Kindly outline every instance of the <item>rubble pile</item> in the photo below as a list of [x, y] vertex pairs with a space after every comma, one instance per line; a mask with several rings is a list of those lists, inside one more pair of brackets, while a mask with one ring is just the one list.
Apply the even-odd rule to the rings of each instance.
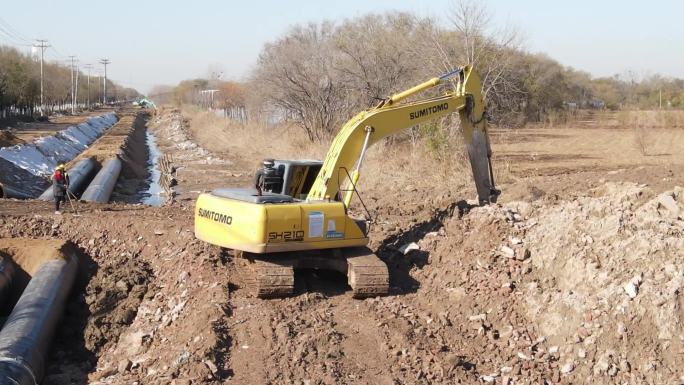
[[660, 194], [646, 186], [630, 183], [608, 183], [583, 197], [554, 206], [540, 207], [529, 224], [523, 241], [530, 247], [536, 279], [525, 286], [525, 300], [530, 319], [535, 319], [541, 332], [561, 347], [566, 360], [572, 363], [579, 378], [594, 378], [598, 381], [666, 383], [681, 381], [681, 355], [684, 351], [684, 310], [681, 306], [681, 294], [684, 283], [684, 188], [678, 187]]

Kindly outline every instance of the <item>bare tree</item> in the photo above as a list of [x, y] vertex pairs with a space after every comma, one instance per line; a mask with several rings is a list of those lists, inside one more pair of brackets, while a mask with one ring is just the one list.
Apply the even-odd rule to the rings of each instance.
[[358, 108], [365, 108], [392, 93], [415, 83], [422, 61], [411, 47], [416, 44], [416, 32], [419, 22], [414, 16], [404, 13], [389, 13], [382, 15], [373, 14], [347, 21], [338, 28], [335, 34], [335, 47], [341, 54], [335, 68], [342, 82], [346, 85], [354, 106]]
[[260, 55], [253, 80], [262, 87], [264, 98], [279, 108], [286, 118], [292, 119], [302, 127], [311, 141], [320, 139], [334, 130], [340, 123], [340, 116], [348, 110], [343, 93], [343, 86], [335, 79], [333, 66], [336, 57], [331, 38], [334, 29], [332, 24], [324, 23], [320, 25], [311, 24], [294, 28], [283, 38], [266, 46]]
[[449, 20], [453, 26], [456, 33], [455, 37], [461, 40], [459, 45], [460, 51], [455, 59], [461, 64], [471, 64], [475, 66], [482, 77], [483, 93], [488, 102], [490, 115], [505, 117], [502, 113], [506, 111], [516, 111], [525, 93], [514, 77], [516, 58], [520, 56], [521, 39], [520, 34], [515, 28], [509, 27], [495, 29], [491, 27], [491, 14], [481, 1], [471, 0], [459, 0], [453, 4], [449, 16]]

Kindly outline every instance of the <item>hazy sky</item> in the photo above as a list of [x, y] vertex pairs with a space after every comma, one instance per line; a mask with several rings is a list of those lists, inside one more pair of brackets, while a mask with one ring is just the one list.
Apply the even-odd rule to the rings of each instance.
[[[337, 20], [385, 10], [400, 10], [444, 20], [453, 0], [401, 0], [289, 1], [265, 0], [237, 1], [123, 0], [109, 1], [3, 0], [0, 25], [9, 24], [26, 39], [47, 38], [56, 49], [46, 52], [48, 59], [66, 59], [66, 55], [77, 55], [82, 63], [96, 63], [98, 58], [107, 57], [112, 61], [108, 71], [111, 79], [144, 91], [157, 84], [173, 84], [183, 79], [207, 75], [210, 66], [225, 71], [226, 78], [238, 80], [246, 75], [253, 64], [264, 42], [274, 40], [294, 24], [327, 19]], [[630, 70], [640, 73], [657, 73], [684, 78], [684, 2], [672, 0], [631, 1], [585, 0], [563, 1], [539, 0], [484, 0], [498, 25], [512, 24], [524, 34], [524, 49], [533, 52], [544, 52], [564, 64], [600, 76], [612, 75]], [[8, 38], [0, 28], [0, 43], [23, 43], [19, 38]]]

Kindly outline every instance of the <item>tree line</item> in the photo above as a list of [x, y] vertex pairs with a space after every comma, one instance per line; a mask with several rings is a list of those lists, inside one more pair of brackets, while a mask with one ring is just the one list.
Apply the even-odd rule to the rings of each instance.
[[[327, 21], [294, 26], [278, 39], [264, 45], [249, 79], [241, 86], [227, 81], [234, 89], [224, 95], [227, 103], [243, 103], [250, 120], [292, 122], [302, 127], [311, 141], [327, 137], [358, 111], [373, 105], [383, 98], [463, 64], [473, 64], [481, 75], [490, 119], [500, 126], [520, 126], [526, 123], [561, 119], [578, 109], [647, 109], [684, 107], [684, 80], [655, 75], [641, 78], [632, 73], [594, 79], [589, 73], [564, 66], [548, 56], [526, 52], [521, 46], [517, 30], [496, 28], [490, 24], [490, 13], [477, 1], [462, 1], [453, 5], [446, 24], [432, 19], [399, 12], [366, 15], [336, 23]], [[178, 103], [191, 102], [196, 92], [211, 85], [211, 80], [197, 79], [183, 82], [173, 89], [174, 101]]]
[[[0, 46], [0, 118], [12, 115], [33, 116], [39, 114], [40, 96], [40, 60], [7, 46]], [[72, 73], [70, 66], [46, 61], [43, 68], [44, 78], [44, 106], [47, 111], [61, 111], [70, 110], [71, 103]], [[109, 103], [118, 100], [128, 100], [140, 94], [135, 90], [121, 86], [107, 79], [107, 97]], [[77, 104], [84, 107], [88, 98], [87, 72], [78, 71], [78, 97]], [[90, 86], [90, 100], [93, 104], [102, 102], [103, 90], [102, 78], [92, 75]]]

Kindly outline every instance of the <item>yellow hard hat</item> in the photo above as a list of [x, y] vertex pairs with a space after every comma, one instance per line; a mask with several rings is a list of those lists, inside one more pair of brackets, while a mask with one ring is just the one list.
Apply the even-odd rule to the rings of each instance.
[[59, 164], [57, 167], [58, 170], [63, 170], [65, 169], [65, 165], [63, 164]]

